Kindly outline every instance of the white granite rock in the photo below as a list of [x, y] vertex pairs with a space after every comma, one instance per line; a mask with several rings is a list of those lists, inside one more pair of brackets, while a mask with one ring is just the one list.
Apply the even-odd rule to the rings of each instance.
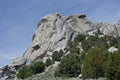
[[17, 66], [24, 65], [26, 61], [26, 58], [20, 57], [13, 59], [11, 63], [7, 65], [10, 66], [8, 67]]
[[108, 51], [114, 53], [112, 52], [118, 51], [118, 49], [114, 47], [110, 47], [108, 50]]
[[[73, 28], [70, 28], [60, 15], [56, 13], [52, 14], [50, 14], [42, 18], [42, 20], [41, 20], [39, 25], [35, 33], [36, 36], [34, 38], [31, 44], [28, 48], [24, 55], [23, 56], [28, 58], [32, 60], [36, 60], [34, 59], [38, 56], [42, 56], [40, 55], [45, 54], [49, 51], [54, 51], [54, 50], [59, 48], [60, 49], [64, 49], [67, 45], [68, 40], [70, 40], [74, 34], [73, 35], [74, 31], [74, 30], [71, 29]], [[41, 21], [44, 19], [45, 22]]]

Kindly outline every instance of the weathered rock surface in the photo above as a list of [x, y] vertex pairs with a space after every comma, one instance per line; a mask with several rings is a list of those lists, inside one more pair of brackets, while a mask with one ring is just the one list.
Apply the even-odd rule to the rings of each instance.
[[10, 71], [8, 72], [3, 70], [0, 70], [0, 74], [4, 75], [8, 75], [13, 72], [11, 72], [11, 71], [15, 72], [23, 65], [28, 65], [32, 63], [32, 61], [38, 60], [43, 61], [43, 58], [46, 57], [50, 57], [53, 51], [63, 49], [68, 46], [67, 45], [68, 41], [73, 40], [75, 36], [79, 33], [85, 34], [89, 34], [90, 35], [95, 33], [98, 29], [105, 35], [113, 36], [115, 37], [120, 36], [120, 22], [119, 20], [116, 24], [102, 23], [94, 23], [88, 20], [85, 14], [76, 15], [68, 16], [61, 16], [57, 13], [51, 13], [53, 14], [49, 14], [43, 17], [39, 23], [37, 29], [33, 35], [31, 44], [29, 46], [23, 55], [24, 56], [15, 59], [8, 65], [6, 70]]

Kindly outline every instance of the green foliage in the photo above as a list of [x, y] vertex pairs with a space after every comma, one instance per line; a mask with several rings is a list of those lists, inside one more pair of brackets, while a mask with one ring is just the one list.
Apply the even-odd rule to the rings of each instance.
[[61, 49], [58, 53], [58, 51], [53, 52], [52, 57], [53, 61], [60, 61], [62, 56], [63, 56], [64, 53]]
[[49, 57], [46, 61], [45, 65], [48, 67], [49, 66], [53, 64], [55, 62], [51, 59]]
[[71, 53], [63, 57], [59, 66], [56, 72], [55, 71], [55, 76], [59, 76], [70, 77], [77, 77], [81, 72], [81, 60], [79, 55], [77, 54], [71, 54]]
[[29, 67], [25, 66], [22, 66], [17, 75], [18, 78], [24, 79], [28, 77], [32, 76], [32, 71]]
[[103, 33], [98, 29], [96, 33], [94, 34], [96, 35], [99, 36], [97, 35], [102, 35]]
[[44, 63], [42, 62], [36, 62], [34, 63], [30, 66], [22, 66], [17, 75], [18, 78], [24, 79], [33, 75], [34, 74], [40, 73], [44, 71], [45, 67]]
[[93, 41], [85, 40], [86, 41], [82, 42], [82, 46], [85, 52], [86, 50], [86, 53], [89, 49], [90, 48], [94, 45], [94, 42]]
[[58, 52], [61, 54], [62, 54], [62, 57], [64, 53], [62, 49]]
[[79, 54], [80, 53], [80, 49], [76, 46], [72, 46], [70, 49], [70, 53], [75, 53]]
[[116, 37], [109, 36], [105, 36], [106, 38], [106, 43], [108, 40], [109, 44], [108, 42], [108, 47], [114, 46], [114, 47], [118, 48], [120, 44], [119, 40], [120, 42], [120, 37], [114, 38]]
[[55, 70], [54, 75], [55, 77], [59, 77], [62, 76], [61, 71], [60, 73], [60, 68], [59, 67]]
[[79, 44], [77, 44], [73, 41], [69, 41], [67, 50], [71, 52], [69, 53], [75, 53], [79, 54], [80, 53], [80, 49], [76, 46]]
[[88, 52], [83, 63], [82, 72], [83, 79], [84, 78], [95, 78], [104, 77], [104, 66], [105, 68], [104, 63], [104, 59], [105, 61], [104, 57], [101, 52], [102, 50], [99, 48], [91, 48]]
[[74, 42], [77, 43], [78, 43], [85, 40], [86, 36], [82, 34], [79, 34], [75, 37]]
[[[98, 36], [100, 35], [96, 35], [94, 36], [87, 36], [88, 38], [86, 40], [82, 41], [82, 48], [85, 49], [83, 50], [87, 52], [88, 50], [94, 46], [94, 47], [98, 47], [102, 48], [103, 47], [107, 49], [112, 46], [117, 47], [118, 47], [120, 43], [119, 42], [120, 39], [119, 38], [115, 39], [116, 38], [108, 36], [100, 37]], [[109, 43], [108, 44], [108, 42], [109, 42]]]
[[86, 55], [85, 51], [83, 51], [80, 53], [80, 57], [82, 64], [84, 60], [86, 56]]
[[33, 74], [35, 74], [43, 72], [45, 68], [45, 64], [42, 62], [37, 62], [33, 63], [30, 67], [31, 71], [32, 69]]
[[[91, 36], [87, 35], [78, 34], [73, 41], [68, 41], [68, 47], [65, 48], [65, 53], [69, 51], [70, 53], [63, 57], [64, 53], [62, 50], [53, 52], [52, 59], [47, 59], [45, 64], [41, 62], [37, 62], [30, 66], [31, 67], [24, 66], [19, 70], [18, 75], [17, 73], [18, 78], [22, 78], [23, 79], [32, 75], [35, 74], [43, 72], [45, 68], [46, 65], [47, 67], [53, 64], [54, 61], [61, 61], [58, 67], [55, 72], [54, 71], [56, 77], [76, 77], [80, 74], [82, 73], [83, 78], [93, 78], [106, 77], [107, 79], [108, 80], [120, 80], [119, 76], [120, 76], [120, 39], [119, 37], [115, 38], [110, 36], [103, 36], [101, 37], [99, 36], [104, 34], [99, 31], [101, 30], [98, 30], [95, 34], [95, 36]], [[112, 47], [110, 46], [113, 46], [119, 49], [119, 51], [118, 52], [110, 53], [108, 52], [108, 48]], [[79, 45], [80, 41], [83, 49], [83, 50], [81, 53], [80, 50]]]
[[120, 53], [116, 52], [109, 54], [106, 68], [106, 73], [105, 74], [107, 78], [107, 80], [120, 80]]

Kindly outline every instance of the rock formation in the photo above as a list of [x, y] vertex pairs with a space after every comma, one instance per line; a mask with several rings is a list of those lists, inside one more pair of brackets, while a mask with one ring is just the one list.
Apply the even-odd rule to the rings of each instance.
[[[85, 34], [89, 34], [90, 36], [91, 32], [93, 35], [98, 29], [105, 35], [113, 36], [116, 37], [120, 36], [120, 20], [119, 22], [115, 24], [103, 23], [94, 23], [88, 20], [85, 14], [76, 15], [68, 16], [61, 16], [57, 13], [51, 13], [53, 14], [49, 14], [43, 17], [39, 23], [37, 29], [33, 35], [31, 44], [29, 46], [23, 55], [23, 56], [20, 57], [13, 60], [12, 61], [12, 62], [2, 69], [0, 69], [0, 74], [2, 74], [2, 76], [7, 76], [14, 77], [14, 73], [15, 74], [22, 65], [30, 65], [33, 61], [37, 61], [38, 60], [43, 61], [43, 58], [46, 57], [51, 57], [53, 51], [63, 49], [67, 47], [68, 43], [68, 41], [73, 40], [75, 36], [79, 33]], [[6, 69], [7, 71], [4, 70]], [[13, 76], [11, 76], [12, 74]]]

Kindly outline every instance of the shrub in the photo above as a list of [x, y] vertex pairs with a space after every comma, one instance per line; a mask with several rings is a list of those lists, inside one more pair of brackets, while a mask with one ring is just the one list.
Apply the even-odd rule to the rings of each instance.
[[87, 52], [94, 44], [94, 41], [88, 40], [86, 40], [82, 42], [82, 48], [85, 49], [83, 50]]
[[47, 62], [45, 64], [47, 67], [53, 64], [55, 62], [49, 58], [45, 61]]
[[53, 51], [52, 57], [53, 61], [60, 61], [62, 56], [63, 56], [63, 53], [61, 52], [55, 51], [54, 53]]
[[73, 41], [71, 41], [68, 43], [68, 47], [67, 50], [71, 52], [69, 53], [78, 53], [79, 55], [80, 51], [80, 50], [77, 45], [79, 44], [77, 44]]
[[106, 75], [107, 80], [120, 80], [120, 53], [116, 52], [109, 54], [107, 64], [106, 71], [105, 75]]
[[[113, 37], [109, 36], [108, 39], [110, 43], [109, 43], [111, 48], [111, 46], [112, 46], [117, 47], [117, 44], [120, 44], [116, 41], [118, 40]], [[116, 45], [116, 46], [115, 46], [115, 45]]]
[[59, 66], [56, 72], [55, 71], [55, 76], [59, 76], [68, 77], [77, 77], [81, 72], [81, 60], [79, 55], [77, 54], [71, 54], [71, 53], [63, 57]]
[[62, 54], [62, 57], [64, 53], [62, 49], [58, 52], [61, 54]]
[[55, 71], [54, 73], [55, 77], [59, 77], [63, 75], [60, 73], [60, 71], [59, 66]]
[[25, 66], [22, 66], [19, 71], [17, 75], [18, 78], [24, 79], [30, 76], [32, 76], [32, 71], [29, 67]]
[[89, 50], [83, 62], [82, 73], [83, 78], [95, 78], [104, 77], [104, 67], [105, 69], [104, 62], [105, 59], [101, 52], [101, 49], [99, 48], [93, 48]]
[[103, 34], [98, 28], [96, 33], [95, 31], [95, 35], [98, 35], [96, 36], [101, 35]]
[[33, 74], [35, 74], [43, 72], [45, 68], [45, 64], [42, 62], [37, 62], [33, 63], [30, 67], [31, 71], [32, 69]]
[[79, 34], [75, 37], [74, 42], [76, 42], [77, 43], [85, 40], [86, 36], [82, 34]]
[[80, 49], [76, 46], [72, 46], [70, 49], [70, 53], [75, 53], [79, 54], [80, 53]]

